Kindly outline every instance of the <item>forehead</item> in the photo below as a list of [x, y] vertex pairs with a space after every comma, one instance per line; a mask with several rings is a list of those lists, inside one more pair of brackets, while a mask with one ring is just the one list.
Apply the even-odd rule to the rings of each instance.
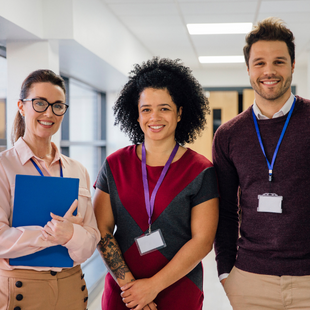
[[284, 58], [290, 59], [288, 48], [285, 42], [283, 41], [265, 41], [261, 40], [261, 41], [256, 42], [251, 46], [249, 61], [255, 61], [256, 59], [277, 58], [281, 58], [286, 57]]
[[60, 86], [52, 84], [53, 83], [47, 82], [41, 82], [37, 83], [32, 83], [30, 90], [29, 88], [28, 96], [36, 96], [41, 97], [52, 100], [57, 99], [54, 101], [61, 99], [62, 101], [65, 97], [64, 91], [63, 90]]
[[169, 92], [166, 88], [164, 89], [146, 88], [141, 92], [139, 99], [139, 103], [147, 101], [157, 102], [156, 101], [162, 102], [164, 101], [171, 102], [172, 100], [172, 99]]

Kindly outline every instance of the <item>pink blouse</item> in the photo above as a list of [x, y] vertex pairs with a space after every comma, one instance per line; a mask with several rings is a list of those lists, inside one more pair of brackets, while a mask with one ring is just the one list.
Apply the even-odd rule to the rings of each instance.
[[19, 139], [12, 148], [0, 153], [0, 269], [7, 270], [11, 270], [16, 268], [21, 269], [48, 270], [60, 271], [62, 268], [14, 266], [9, 266], [9, 258], [15, 258], [36, 252], [47, 247], [52, 246], [51, 242], [45, 241], [41, 233], [42, 227], [38, 226], [11, 227], [12, 221], [12, 212], [14, 201], [15, 179], [16, 174], [33, 175], [40, 175], [30, 160], [33, 157], [45, 176], [60, 176], [59, 159], [61, 162], [64, 177], [68, 177], [79, 178], [78, 211], [84, 219], [83, 227], [74, 223], [74, 232], [72, 238], [64, 245], [68, 250], [70, 256], [74, 262], [74, 266], [83, 262], [93, 254], [100, 239], [100, 235], [92, 207], [90, 189], [90, 182], [88, 173], [85, 167], [78, 162], [59, 153], [57, 147], [52, 142], [52, 145], [56, 152], [54, 160], [48, 168], [43, 160], [35, 156], [23, 139]]

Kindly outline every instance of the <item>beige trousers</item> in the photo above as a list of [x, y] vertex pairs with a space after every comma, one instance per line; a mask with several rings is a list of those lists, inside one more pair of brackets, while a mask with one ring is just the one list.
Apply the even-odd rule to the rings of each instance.
[[0, 310], [76, 310], [85, 310], [87, 306], [88, 293], [80, 266], [66, 269], [60, 272], [24, 270], [19, 269], [10, 271], [0, 270]]
[[310, 309], [310, 276], [275, 276], [263, 275], [246, 272], [234, 267], [231, 272], [225, 283], [224, 288], [227, 295], [234, 310], [284, 310], [288, 310]]

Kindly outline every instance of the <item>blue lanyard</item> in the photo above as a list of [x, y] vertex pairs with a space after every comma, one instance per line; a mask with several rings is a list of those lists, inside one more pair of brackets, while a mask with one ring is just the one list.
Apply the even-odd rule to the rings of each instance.
[[[41, 176], [44, 176], [41, 170], [34, 160], [32, 158], [30, 159], [33, 164], [37, 170], [39, 172]], [[61, 164], [61, 162], [59, 159], [60, 173], [60, 177], [63, 177], [63, 172]]]
[[178, 150], [179, 146], [180, 145], [176, 144], [168, 160], [165, 165], [157, 182], [151, 196], [151, 200], [149, 197], [149, 189], [147, 176], [146, 161], [146, 152], [144, 142], [142, 144], [142, 164], [141, 162], [142, 170], [142, 175], [144, 191], [146, 209], [149, 217], [149, 222], [148, 220], [149, 228], [149, 234], [150, 232], [151, 218], [153, 213], [156, 194], [170, 166], [170, 165]]
[[296, 96], [294, 99], [294, 101], [290, 110], [287, 118], [282, 131], [275, 150], [273, 156], [271, 164], [270, 163], [267, 158], [262, 141], [258, 125], [257, 121], [256, 116], [253, 109], [252, 108], [252, 113], [256, 131], [257, 133], [258, 139], [263, 153], [266, 159], [269, 171], [269, 181], [273, 181], [272, 180], [273, 169], [276, 157], [281, 143], [285, 133], [292, 114], [293, 112], [296, 100]]

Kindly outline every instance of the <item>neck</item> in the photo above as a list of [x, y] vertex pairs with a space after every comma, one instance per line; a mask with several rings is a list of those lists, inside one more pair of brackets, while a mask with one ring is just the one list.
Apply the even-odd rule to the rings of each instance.
[[275, 113], [276, 113], [282, 108], [289, 98], [291, 94], [291, 91], [288, 92], [278, 99], [272, 100], [265, 99], [261, 97], [255, 96], [255, 101], [262, 114], [269, 118], [272, 118]]
[[151, 155], [151, 154], [156, 156], [165, 155], [165, 154], [169, 156], [170, 156], [171, 153], [176, 144], [176, 141], [171, 139], [168, 141], [157, 141], [151, 140], [151, 141], [146, 139], [144, 142], [145, 148], [147, 153]]
[[45, 139], [40, 138], [36, 137], [32, 137], [26, 134], [23, 138], [23, 139], [27, 144], [34, 154], [38, 157], [42, 159], [53, 159], [54, 151], [51, 142], [51, 138]]
[[[167, 141], [163, 141], [145, 140], [144, 143], [146, 151], [146, 163], [151, 166], [160, 166], [165, 165], [165, 164], [169, 158], [172, 151], [176, 144], [176, 142], [174, 138]], [[142, 153], [142, 147], [141, 149], [141, 155]]]

